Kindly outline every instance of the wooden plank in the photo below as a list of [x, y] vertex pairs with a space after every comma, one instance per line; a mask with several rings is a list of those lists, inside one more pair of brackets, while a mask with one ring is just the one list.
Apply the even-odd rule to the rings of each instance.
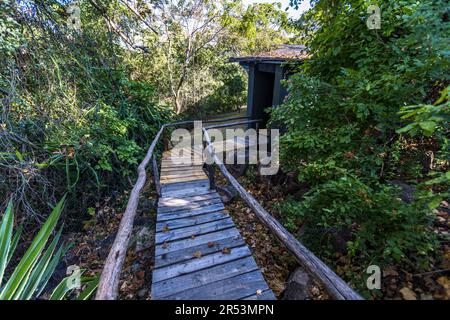
[[229, 254], [225, 254], [221, 252], [212, 254], [193, 260], [191, 260], [181, 264], [172, 265], [161, 268], [155, 269], [153, 272], [153, 281], [154, 283], [168, 279], [191, 273], [195, 271], [205, 269], [215, 265], [221, 264], [249, 256], [251, 256], [251, 252], [247, 246], [241, 246], [243, 247], [233, 248]]
[[219, 211], [224, 210], [224, 208], [223, 204], [213, 204], [215, 205], [206, 206], [198, 209], [178, 211], [174, 213], [170, 213], [160, 214], [157, 217], [157, 222], [167, 221], [170, 220], [190, 217], [204, 214], [206, 213]]
[[195, 166], [189, 165], [191, 166], [174, 166], [176, 167], [169, 166], [165, 166], [161, 168], [163, 169], [162, 171], [166, 173], [167, 172], [173, 171], [175, 173], [185, 171], [197, 171], [202, 172], [203, 170], [203, 165], [199, 165]]
[[167, 188], [169, 185], [174, 184], [178, 184], [181, 188], [185, 187], [181, 184], [188, 183], [191, 185], [195, 183], [202, 185], [208, 178], [208, 183], [209, 181], [208, 176], [204, 175], [198, 175], [196, 176], [180, 176], [173, 178], [161, 178], [160, 181], [161, 185], [165, 186]]
[[184, 177], [197, 176], [204, 174], [206, 173], [204, 172], [202, 168], [201, 170], [168, 170], [162, 171], [161, 177], [165, 178], [166, 179], [174, 178], [182, 176]]
[[[207, 186], [209, 187], [209, 180], [207, 179], [201, 179], [203, 180], [189, 181], [179, 182], [164, 184], [161, 185], [162, 189], [165, 189], [166, 191], [170, 190], [174, 191], [174, 196], [176, 196], [177, 192], [182, 189], [192, 189]], [[195, 194], [195, 190], [193, 190], [189, 192], [192, 194]]]
[[191, 147], [177, 148], [177, 150], [178, 151], [174, 152], [171, 150], [164, 152], [163, 157], [165, 158], [169, 157], [178, 156], [180, 153], [185, 155], [186, 154], [196, 154], [200, 155], [203, 154], [203, 145], [198, 145]]
[[191, 226], [183, 228], [173, 230], [166, 232], [161, 232], [156, 234], [155, 239], [155, 244], [161, 244], [165, 242], [170, 242], [191, 237], [213, 232], [234, 227], [234, 224], [230, 217], [225, 219], [219, 220], [203, 224]]
[[215, 282], [199, 287], [193, 288], [188, 290], [164, 297], [164, 299], [171, 300], [234, 300], [241, 299], [255, 293], [259, 290], [265, 291], [269, 289], [259, 270], [257, 270], [230, 278]]
[[193, 161], [193, 159], [184, 160], [178, 159], [162, 159], [161, 163], [163, 168], [190, 168], [199, 167], [203, 166], [203, 162], [199, 162], [197, 163]]
[[241, 300], [276, 300], [276, 298], [272, 291], [270, 290], [266, 290], [268, 291], [265, 291], [260, 294], [258, 294], [252, 295]]
[[176, 206], [162, 206], [158, 207], [157, 212], [159, 214], [173, 212], [184, 210], [191, 210], [200, 208], [205, 206], [217, 204], [222, 204], [222, 202], [221, 198], [212, 198], [214, 199], [195, 202], [188, 202], [187, 204]]
[[158, 268], [166, 266], [173, 264], [195, 259], [198, 258], [193, 254], [201, 253], [202, 256], [221, 251], [225, 248], [229, 248], [232, 249], [236, 247], [244, 246], [246, 244], [242, 238], [231, 237], [231, 238], [220, 239], [220, 240], [202, 244], [197, 246], [189, 247], [180, 250], [165, 254], [161, 255], [155, 257], [155, 267]]
[[202, 172], [198, 173], [192, 173], [194, 174], [186, 173], [188, 174], [182, 173], [177, 173], [169, 175], [164, 175], [164, 173], [161, 177], [162, 180], [169, 180], [182, 179], [191, 178], [191, 180], [196, 180], [196, 178], [201, 177], [205, 178], [203, 177], [207, 176], [205, 172]]
[[159, 199], [158, 203], [162, 206], [173, 206], [185, 204], [190, 202], [203, 201], [211, 199], [220, 198], [219, 194], [218, 194], [213, 190], [209, 190], [201, 194], [199, 194], [183, 196], [175, 197], [167, 196]]
[[199, 170], [203, 168], [204, 163], [192, 163], [190, 164], [186, 163], [186, 164], [174, 162], [175, 161], [164, 161], [160, 164], [165, 171], [170, 170], [176, 171], [189, 170]]
[[206, 161], [202, 158], [198, 158], [194, 156], [192, 156], [188, 158], [166, 158], [161, 160], [162, 165], [167, 168], [168, 167], [179, 168], [177, 167], [193, 168], [202, 167]]
[[218, 220], [229, 218], [229, 216], [226, 212], [222, 211], [217, 212], [209, 213], [202, 215], [191, 217], [172, 220], [164, 222], [160, 222], [156, 224], [156, 232], [160, 232], [166, 229], [172, 230], [186, 227], [194, 225], [198, 225]]
[[179, 171], [186, 170], [200, 170], [202, 169], [204, 164], [203, 163], [186, 165], [180, 165], [172, 167], [170, 164], [173, 164], [173, 161], [166, 161], [165, 164], [169, 165], [167, 166], [166, 166], [162, 169], [167, 170]]
[[202, 270], [185, 275], [155, 283], [152, 284], [152, 299], [160, 299], [181, 292], [206, 285], [213, 282], [222, 280], [253, 271], [258, 270], [258, 267], [251, 256]]
[[194, 176], [191, 177], [187, 176], [180, 176], [173, 178], [161, 178], [160, 181], [161, 185], [168, 186], [166, 185], [173, 184], [178, 184], [184, 182], [194, 183], [195, 182], [202, 182], [209, 178], [204, 174], [200, 175]]
[[166, 170], [162, 171], [161, 177], [168, 179], [171, 179], [179, 177], [184, 177], [197, 176], [206, 175], [206, 174], [203, 169], [201, 170]]
[[175, 164], [192, 165], [199, 165], [204, 162], [202, 161], [204, 160], [202, 155], [198, 154], [191, 153], [190, 155], [186, 154], [182, 156], [174, 155], [176, 156], [164, 157], [162, 160], [166, 162], [170, 162]]
[[176, 183], [172, 184], [162, 185], [162, 194], [163, 196], [167, 195], [171, 195], [176, 196], [185, 194], [185, 195], [189, 194], [191, 195], [195, 194], [199, 191], [204, 190], [209, 190], [209, 181], [205, 180], [199, 180], [198, 182], [192, 183], [193, 182], [188, 183], [184, 182], [185, 183]]
[[230, 228], [232, 229], [227, 229], [219, 232], [211, 233], [203, 235], [193, 238], [186, 239], [166, 244], [158, 245], [155, 246], [155, 256], [161, 255], [191, 247], [196, 246], [203, 244], [207, 244], [209, 242], [216, 242], [220, 240], [233, 237], [237, 239], [241, 237], [238, 230], [235, 228]]
[[160, 198], [163, 200], [158, 207], [158, 212], [165, 212], [169, 210], [174, 211], [181, 208], [189, 208], [196, 209], [191, 206], [201, 206], [204, 204], [213, 204], [222, 201], [221, 197], [218, 195], [207, 195], [206, 197], [200, 198], [193, 198], [192, 200], [189, 198], [184, 198], [174, 199], [166, 201], [167, 198]]
[[170, 173], [176, 173], [195, 172], [204, 172], [203, 170], [203, 166], [189, 166], [191, 167], [181, 168], [173, 168], [167, 167], [163, 170], [161, 171], [165, 174]]
[[187, 197], [206, 193], [211, 190], [209, 187], [209, 182], [208, 185], [193, 186], [189, 186], [178, 189], [180, 190], [174, 189], [176, 190], [170, 190], [170, 189], [165, 192], [162, 191], [162, 196], [165, 197], [165, 196], [178, 197], [186, 196]]
[[200, 158], [203, 157], [203, 150], [195, 150], [194, 148], [190, 149], [184, 148], [178, 148], [176, 152], [172, 152], [166, 153], [163, 155], [163, 159], [177, 159], [190, 156], [192, 157], [196, 156]]

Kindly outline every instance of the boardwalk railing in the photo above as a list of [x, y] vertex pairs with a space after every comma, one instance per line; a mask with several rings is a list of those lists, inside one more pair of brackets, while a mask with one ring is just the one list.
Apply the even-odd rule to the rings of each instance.
[[[297, 260], [315, 279], [319, 281], [333, 298], [339, 300], [362, 300], [361, 296], [352, 289], [334, 272], [302, 244], [291, 234], [245, 190], [226, 168], [217, 155], [207, 130], [213, 128], [241, 125], [258, 122], [260, 120], [249, 120], [202, 128], [208, 152], [213, 158], [224, 176], [237, 191], [241, 197], [254, 212], [259, 219], [279, 240], [294, 256]], [[165, 125], [161, 127], [150, 146], [144, 159], [138, 167], [138, 179], [131, 193], [114, 242], [106, 260], [96, 295], [96, 300], [117, 300], [120, 276], [130, 239], [136, 214], [140, 194], [146, 182], [146, 168], [152, 159], [153, 175], [158, 195], [160, 195], [160, 190], [156, 158], [153, 153], [165, 129], [176, 126], [190, 125], [195, 121], [185, 121]], [[208, 170], [208, 176], [214, 180], [214, 170]], [[226, 121], [238, 120], [234, 118]]]

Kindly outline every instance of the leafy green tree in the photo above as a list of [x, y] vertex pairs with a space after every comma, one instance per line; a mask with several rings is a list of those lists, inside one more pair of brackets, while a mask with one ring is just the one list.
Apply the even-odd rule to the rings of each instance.
[[[13, 46], [1, 43], [2, 61], [8, 62], [1, 70], [2, 106], [5, 111], [0, 116], [0, 176], [2, 180], [0, 187], [2, 194], [10, 196], [27, 217], [27, 224], [43, 220], [38, 208], [69, 190], [68, 207], [72, 205], [71, 197], [78, 198], [77, 194], [86, 196], [85, 201], [91, 202], [102, 196], [102, 192], [110, 192], [109, 188], [118, 189], [128, 186], [128, 178], [134, 174], [136, 165], [143, 156], [143, 148], [147, 147], [156, 131], [171, 115], [170, 107], [157, 103], [154, 86], [144, 80], [133, 80], [128, 67], [132, 61], [126, 61], [123, 57], [129, 49], [124, 46], [124, 40], [110, 29], [110, 22], [101, 10], [88, 1], [80, 1], [81, 21], [81, 30], [75, 31], [67, 26], [69, 15], [66, 11], [70, 2], [48, 1], [25, 1], [15, 6], [2, 7], [10, 22], [14, 25], [21, 38], [8, 36]], [[107, 11], [115, 9], [113, 2]]]

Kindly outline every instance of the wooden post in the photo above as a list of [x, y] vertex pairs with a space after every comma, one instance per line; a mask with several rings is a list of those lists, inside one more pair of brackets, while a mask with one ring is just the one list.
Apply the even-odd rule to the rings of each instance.
[[167, 131], [164, 131], [163, 135], [164, 151], [168, 151], [169, 149], [169, 141]]
[[258, 121], [255, 125], [256, 137], [256, 150], [258, 157], [258, 162], [259, 160], [259, 123]]
[[208, 176], [210, 184], [210, 189], [216, 189], [215, 180], [215, 169], [214, 164], [209, 165], [208, 163], [206, 166], [208, 172]]
[[159, 178], [159, 174], [157, 160], [155, 155], [153, 155], [152, 160], [153, 174], [153, 178], [156, 190], [158, 197], [161, 197], [161, 187]]

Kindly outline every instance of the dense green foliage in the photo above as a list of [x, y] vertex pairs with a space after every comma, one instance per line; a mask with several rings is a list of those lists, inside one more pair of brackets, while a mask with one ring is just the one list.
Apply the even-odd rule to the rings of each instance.
[[[427, 228], [429, 221], [422, 202], [429, 203], [431, 209], [440, 203], [421, 196], [431, 195], [448, 190], [448, 184], [434, 180], [440, 186], [432, 190], [419, 182], [428, 180], [433, 172], [445, 172], [442, 177], [448, 177], [449, 162], [448, 153], [448, 97], [444, 96], [437, 105], [431, 105], [448, 82], [449, 59], [448, 44], [449, 30], [446, 1], [381, 1], [381, 30], [369, 30], [366, 24], [368, 7], [373, 2], [364, 0], [342, 1], [317, 0], [312, 9], [304, 14], [298, 23], [299, 32], [312, 55], [288, 81], [289, 93], [285, 105], [272, 110], [272, 120], [284, 124], [288, 131], [282, 136], [281, 163], [285, 170], [297, 172], [298, 180], [308, 185], [310, 189], [306, 195], [283, 206], [283, 215], [294, 230], [304, 223], [306, 227], [306, 237], [316, 252], [335, 264], [333, 251], [329, 249], [334, 235], [342, 235], [349, 229], [346, 252], [363, 269], [372, 264], [385, 266], [395, 262], [408, 264], [414, 268], [425, 267], [429, 259], [422, 259], [433, 250], [433, 238]], [[398, 200], [400, 191], [391, 180], [398, 180], [414, 185], [420, 190], [414, 203], [408, 204]], [[424, 133], [425, 137], [401, 135], [407, 131]], [[360, 272], [346, 277], [360, 277]], [[363, 286], [363, 282], [358, 280], [354, 285]], [[409, 104], [420, 106], [406, 108]], [[415, 123], [408, 124], [410, 117]]]
[[[1, 193], [6, 195], [11, 194], [16, 203], [21, 203], [25, 213], [40, 218], [39, 207], [59, 195], [69, 190], [69, 208], [75, 196], [86, 205], [118, 187], [128, 185], [126, 178], [133, 174], [136, 166], [159, 126], [169, 119], [171, 113], [169, 108], [156, 104], [154, 97], [154, 88], [144, 81], [132, 80], [121, 53], [123, 49], [110, 38], [108, 30], [98, 15], [88, 16], [83, 34], [64, 28], [67, 17], [57, 4], [25, 2], [37, 13], [30, 16], [11, 5], [1, 5], [8, 18], [23, 21], [14, 25], [6, 32], [10, 38], [19, 33], [24, 37], [15, 37], [2, 46], [2, 60], [7, 63], [2, 70], [2, 87], [6, 91], [1, 98], [3, 104], [0, 158], [2, 165], [0, 170], [7, 170], [11, 174], [2, 173]], [[54, 21], [59, 28], [54, 28], [48, 21]], [[11, 53], [11, 46], [17, 49]]]
[[81, 30], [68, 27], [72, 1], [40, 0], [3, 1], [0, 6], [0, 58], [2, 65], [0, 72], [0, 97], [3, 110], [0, 121], [0, 193], [6, 196], [2, 202], [11, 197], [19, 210], [31, 218], [27, 223], [42, 221], [40, 210], [68, 191], [68, 210], [82, 214], [103, 196], [129, 188], [137, 166], [161, 124], [170, 121], [176, 112], [199, 116], [204, 114], [235, 110], [245, 104], [246, 74], [239, 66], [227, 63], [231, 56], [269, 48], [283, 39], [279, 25], [286, 22], [286, 14], [277, 6], [264, 4], [244, 7], [240, 1], [225, 1], [219, 5], [215, 1], [203, 0], [173, 2], [159, 1], [137, 5], [127, 1], [79, 1]]
[[[79, 229], [85, 216], [105, 198], [110, 198], [131, 188], [137, 166], [161, 125], [178, 118], [175, 114], [202, 116], [205, 114], [236, 110], [246, 103], [246, 74], [238, 65], [228, 63], [229, 57], [269, 49], [273, 45], [283, 42], [282, 25], [287, 22], [286, 14], [276, 5], [258, 4], [247, 7], [239, 0], [221, 1], [201, 0], [179, 1], [71, 0], [15, 1], [0, 1], [0, 102], [2, 109], [0, 120], [0, 206], [6, 208], [10, 198], [15, 207], [17, 223], [32, 233], [47, 220], [49, 205], [67, 193], [66, 214], [60, 218], [68, 223], [70, 231]], [[43, 256], [38, 271], [47, 273], [44, 268], [60, 236], [59, 233]], [[36, 283], [22, 293], [12, 293], [1, 298], [31, 298]], [[63, 299], [68, 288], [62, 284], [56, 288], [52, 299]], [[45, 244], [30, 251], [34, 258], [39, 259]], [[0, 266], [3, 270], [6, 264], [3, 258]], [[58, 259], [54, 258], [50, 266], [54, 267]], [[92, 294], [95, 281], [88, 288]], [[20, 240], [18, 233], [14, 238], [15, 243]], [[3, 289], [8, 290], [9, 282]]]
[[[41, 288], [64, 249], [56, 249], [60, 232], [46, 249], [46, 243], [60, 213], [48, 215], [48, 206], [67, 193], [67, 214], [60, 218], [80, 226], [81, 217], [102, 198], [130, 188], [137, 166], [161, 125], [181, 117], [201, 118], [205, 116], [239, 109], [246, 101], [247, 76], [240, 66], [228, 63], [229, 58], [266, 51], [282, 43], [306, 44], [310, 54], [286, 82], [289, 93], [283, 105], [269, 110], [272, 122], [284, 126], [281, 142], [281, 163], [284, 171], [294, 175], [301, 189], [280, 205], [280, 213], [286, 226], [304, 240], [319, 256], [338, 269], [336, 254], [354, 268], [337, 271], [364, 292], [364, 271], [370, 265], [402, 265], [412, 270], [426, 269], [432, 263], [437, 241], [429, 229], [432, 219], [429, 212], [450, 196], [449, 95], [449, 59], [448, 40], [450, 36], [448, 1], [374, 1], [381, 7], [381, 30], [372, 30], [367, 27], [369, 0], [314, 0], [312, 8], [297, 21], [289, 20], [281, 5], [263, 3], [246, 6], [239, 0], [177, 0], [171, 1], [79, 0], [81, 30], [70, 26], [73, 0], [5, 0], [0, 2], [0, 188], [0, 204], [6, 208], [11, 198], [17, 210], [16, 219], [27, 230], [43, 224], [39, 246], [25, 253], [26, 258], [0, 290], [0, 298], [30, 298]], [[12, 234], [12, 208], [8, 206], [0, 230], [0, 283], [21, 233]], [[62, 284], [56, 288], [52, 299], [62, 299], [68, 291]], [[405, 186], [418, 191], [405, 197]], [[21, 281], [30, 274], [31, 285]], [[291, 5], [297, 6], [303, 0], [291, 0]], [[93, 280], [87, 292], [96, 288]]]
[[431, 137], [439, 144], [440, 148], [437, 153], [437, 170], [430, 172], [429, 179], [424, 182], [424, 186], [435, 186], [438, 192], [428, 192], [422, 196], [429, 201], [429, 208], [435, 208], [442, 200], [450, 198], [450, 170], [448, 170], [448, 164], [450, 160], [449, 129], [450, 131], [450, 86], [443, 90], [441, 97], [433, 104], [425, 104], [403, 107], [400, 113], [403, 119], [411, 119], [411, 123], [396, 131], [399, 133], [408, 133], [414, 137], [420, 135], [427, 137]]

